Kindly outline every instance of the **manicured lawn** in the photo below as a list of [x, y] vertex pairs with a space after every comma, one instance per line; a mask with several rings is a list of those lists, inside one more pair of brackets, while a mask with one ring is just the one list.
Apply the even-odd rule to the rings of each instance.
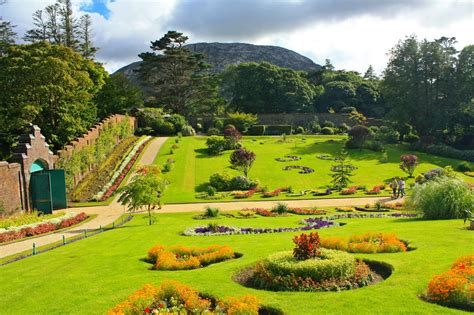
[[[302, 190], [324, 188], [330, 184], [331, 178], [330, 166], [335, 162], [316, 158], [321, 154], [328, 154], [335, 155], [342, 149], [344, 136], [289, 136], [286, 143], [279, 143], [280, 137], [247, 137], [243, 136], [242, 142], [245, 147], [255, 152], [257, 156], [255, 163], [249, 174], [252, 179], [259, 179], [262, 186], [266, 186], [270, 190], [285, 186], [291, 186], [297, 193]], [[208, 156], [206, 149], [206, 137], [187, 137], [181, 139], [177, 149], [170, 155], [170, 148], [175, 142], [175, 138], [170, 138], [162, 147], [154, 163], [163, 165], [167, 159], [171, 158], [175, 160], [175, 165], [171, 172], [163, 174], [169, 179], [170, 184], [163, 198], [164, 203], [198, 202], [213, 201], [196, 198], [196, 193], [204, 191], [210, 176], [216, 172], [227, 171], [232, 174], [240, 174], [229, 167], [229, 157], [232, 151], [227, 151], [217, 156]], [[382, 153], [366, 150], [349, 150], [349, 154], [353, 164], [358, 167], [352, 179], [354, 185], [366, 185], [368, 189], [381, 184], [395, 176], [407, 176], [399, 167], [399, 159], [401, 154], [413, 153], [419, 156], [420, 164], [416, 170], [414, 176], [436, 167], [451, 165], [456, 168], [460, 161], [407, 150], [402, 145], [387, 145], [387, 152], [388, 160], [384, 163]], [[295, 170], [285, 171], [281, 169], [286, 165], [298, 165], [312, 167], [316, 172], [308, 174], [300, 174]], [[274, 159], [286, 155], [295, 155], [300, 156], [301, 160], [290, 162], [279, 162]], [[289, 197], [283, 192], [280, 196], [266, 199], [302, 199], [317, 198], [310, 194], [299, 197]], [[338, 192], [321, 198], [354, 197], [368, 196], [360, 190], [357, 194], [349, 196], [341, 196]], [[257, 194], [250, 198], [239, 200], [260, 200], [264, 198]], [[466, 181], [474, 182], [474, 178], [460, 174]], [[220, 200], [235, 200], [232, 196]], [[407, 186], [415, 180], [411, 179], [407, 181]], [[386, 190], [382, 195], [389, 195]]]
[[[158, 220], [153, 226], [148, 226], [146, 216], [138, 215], [125, 226], [0, 268], [0, 292], [1, 314], [20, 314], [27, 310], [36, 314], [103, 314], [110, 308], [146, 283], [158, 284], [165, 279], [177, 279], [203, 292], [223, 297], [228, 296], [256, 295], [263, 304], [280, 308], [287, 314], [402, 314], [454, 314], [462, 312], [423, 302], [416, 297], [422, 293], [433, 275], [447, 270], [456, 258], [473, 253], [474, 233], [465, 229], [461, 220], [431, 221], [408, 219], [344, 219], [347, 225], [318, 231], [323, 236], [338, 236], [359, 234], [370, 231], [394, 232], [417, 249], [411, 252], [388, 254], [368, 254], [355, 256], [390, 263], [394, 268], [394, 273], [382, 283], [356, 290], [340, 292], [299, 293], [293, 292], [270, 292], [242, 287], [231, 279], [235, 272], [274, 252], [292, 249], [292, 233], [199, 237], [187, 237], [179, 235], [185, 228], [210, 222], [237, 226], [270, 227], [296, 226], [304, 216], [291, 215], [286, 217], [245, 219], [225, 218], [210, 220], [193, 220], [191, 213], [157, 214]], [[212, 244], [231, 245], [236, 252], [244, 253], [242, 258], [215, 264], [205, 268], [186, 271], [152, 271], [149, 264], [141, 260], [150, 248], [157, 243], [168, 245], [177, 244], [207, 246]]]

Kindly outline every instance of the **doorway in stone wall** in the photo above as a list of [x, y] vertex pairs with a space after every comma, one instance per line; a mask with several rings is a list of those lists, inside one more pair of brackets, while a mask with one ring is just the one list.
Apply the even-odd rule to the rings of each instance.
[[32, 165], [30, 169], [30, 185], [29, 189], [32, 202], [32, 208], [49, 215], [54, 209], [62, 209], [67, 207], [65, 176], [64, 170], [60, 169], [56, 169], [48, 170], [48, 164], [44, 161], [38, 158]]

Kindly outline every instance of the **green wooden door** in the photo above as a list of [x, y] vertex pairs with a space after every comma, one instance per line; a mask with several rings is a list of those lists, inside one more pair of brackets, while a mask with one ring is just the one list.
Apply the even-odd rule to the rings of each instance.
[[65, 177], [65, 173], [63, 169], [54, 169], [52, 170], [44, 170], [43, 172], [50, 175], [51, 192], [52, 198], [52, 205], [54, 210], [67, 208], [66, 188]]
[[30, 195], [32, 199], [32, 204], [33, 208], [46, 214], [51, 214], [53, 209], [51, 190], [51, 186], [50, 175], [46, 173], [39, 172], [31, 173], [30, 184]]

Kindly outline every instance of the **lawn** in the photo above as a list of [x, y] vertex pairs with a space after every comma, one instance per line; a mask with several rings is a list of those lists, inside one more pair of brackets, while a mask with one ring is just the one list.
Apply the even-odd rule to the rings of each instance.
[[[225, 218], [210, 220], [194, 220], [191, 213], [157, 214], [157, 223], [148, 227], [146, 215], [138, 215], [123, 227], [35, 256], [4, 266], [0, 268], [0, 291], [9, 293], [0, 295], [1, 314], [18, 314], [26, 311], [38, 314], [102, 314], [146, 283], [158, 284], [165, 279], [178, 280], [199, 290], [220, 297], [229, 296], [256, 295], [263, 304], [279, 308], [287, 314], [362, 314], [366, 313], [405, 314], [454, 314], [463, 312], [427, 303], [416, 297], [423, 293], [433, 275], [447, 270], [456, 258], [473, 253], [474, 233], [465, 229], [461, 220], [427, 221], [416, 219], [344, 219], [347, 225], [319, 230], [321, 237], [359, 234], [370, 231], [394, 232], [418, 249], [403, 253], [355, 255], [359, 257], [390, 263], [394, 268], [393, 274], [385, 281], [372, 286], [349, 291], [308, 293], [284, 292], [271, 292], [246, 288], [234, 282], [231, 278], [237, 271], [272, 253], [292, 248], [291, 237], [298, 233], [196, 237], [188, 237], [179, 235], [185, 228], [210, 222], [237, 226], [270, 227], [296, 226], [304, 216], [291, 215], [284, 217], [243, 219]], [[180, 244], [205, 246], [213, 244], [230, 245], [234, 250], [243, 254], [241, 258], [212, 265], [205, 268], [187, 271], [152, 271], [150, 265], [142, 260], [150, 248], [157, 243], [168, 245]]]
[[[321, 154], [336, 155], [343, 147], [344, 136], [293, 136], [287, 137], [287, 142], [281, 143], [279, 137], [244, 137], [240, 140], [245, 147], [255, 152], [257, 156], [256, 160], [249, 174], [250, 178], [259, 180], [261, 184], [271, 190], [285, 186], [290, 186], [297, 192], [310, 189], [326, 188], [330, 184], [331, 178], [330, 168], [334, 161], [322, 160], [316, 157]], [[174, 167], [169, 173], [165, 173], [164, 177], [168, 178], [170, 184], [163, 198], [163, 203], [205, 202], [214, 201], [196, 198], [196, 193], [204, 191], [211, 175], [216, 172], [226, 171], [235, 175], [240, 174], [235, 170], [229, 167], [229, 157], [232, 151], [227, 151], [217, 156], [208, 156], [206, 149], [206, 137], [186, 137], [181, 139], [176, 149], [170, 154], [171, 146], [175, 144], [175, 138], [168, 139], [162, 147], [154, 162], [162, 166], [170, 158], [175, 160]], [[366, 150], [348, 150], [352, 162], [358, 169], [354, 172], [353, 185], [366, 185], [368, 189], [381, 184], [395, 176], [407, 176], [399, 167], [400, 155], [411, 153], [416, 154], [419, 158], [420, 164], [416, 170], [414, 176], [434, 168], [451, 165], [455, 168], [460, 161], [407, 150], [404, 146], [400, 145], [386, 145], [387, 160], [383, 161], [383, 153]], [[316, 172], [308, 174], [300, 174], [295, 170], [285, 171], [281, 169], [286, 165], [298, 165], [312, 167]], [[317, 198], [310, 194], [298, 197], [289, 197], [283, 192], [280, 196], [266, 199], [304, 199]], [[302, 160], [291, 162], [279, 162], [274, 159], [281, 158], [287, 155], [298, 155]], [[344, 196], [337, 193], [319, 198], [357, 197], [368, 196], [360, 190], [356, 195]], [[466, 181], [474, 182], [474, 178], [459, 173]], [[262, 200], [261, 194], [244, 200]], [[236, 200], [231, 196], [216, 201], [229, 200]], [[407, 182], [407, 188], [414, 180], [410, 179]], [[387, 190], [381, 195], [390, 195]]]

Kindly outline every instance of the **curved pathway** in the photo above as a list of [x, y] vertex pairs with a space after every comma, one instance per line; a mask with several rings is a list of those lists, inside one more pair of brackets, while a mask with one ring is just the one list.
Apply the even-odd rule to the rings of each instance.
[[[341, 206], [356, 206], [375, 203], [376, 201], [387, 202], [398, 202], [403, 200], [401, 199], [393, 200], [389, 197], [366, 197], [361, 198], [344, 198], [322, 199], [290, 200], [264, 201], [236, 201], [212, 203], [201, 203], [171, 204], [165, 205], [157, 213], [193, 212], [201, 211], [207, 206], [218, 207], [221, 211], [238, 210], [246, 208], [270, 208], [274, 206], [279, 202], [284, 202], [293, 207], [318, 207]], [[0, 245], [0, 258], [1, 258], [32, 249], [33, 242], [38, 247], [56, 242], [61, 241], [63, 234], [66, 238], [85, 233], [84, 230], [94, 230], [112, 223], [126, 212], [126, 208], [117, 202], [118, 195], [109, 206], [86, 207], [81, 207], [70, 209], [77, 213], [84, 212], [88, 214], [94, 214], [98, 216], [90, 221], [74, 228], [64, 231], [34, 238], [5, 245]], [[154, 138], [139, 160], [139, 164], [144, 165], [153, 164], [155, 158], [162, 145], [168, 138], [166, 137]]]
[[[1, 258], [32, 249], [33, 243], [38, 247], [56, 242], [61, 241], [63, 234], [66, 238], [82, 234], [83, 234], [85, 230], [94, 230], [112, 223], [116, 220], [126, 211], [125, 207], [117, 202], [118, 196], [109, 204], [111, 205], [92, 207], [80, 207], [67, 209], [67, 211], [71, 211], [77, 213], [84, 212], [88, 214], [95, 214], [97, 217], [88, 222], [68, 230], [13, 243], [5, 245], [0, 245], [0, 258]], [[153, 164], [155, 158], [161, 146], [168, 138], [166, 137], [161, 137], [159, 138], [154, 138], [148, 146], [138, 162], [141, 165], [146, 165]], [[130, 176], [128, 180], [132, 179]]]

